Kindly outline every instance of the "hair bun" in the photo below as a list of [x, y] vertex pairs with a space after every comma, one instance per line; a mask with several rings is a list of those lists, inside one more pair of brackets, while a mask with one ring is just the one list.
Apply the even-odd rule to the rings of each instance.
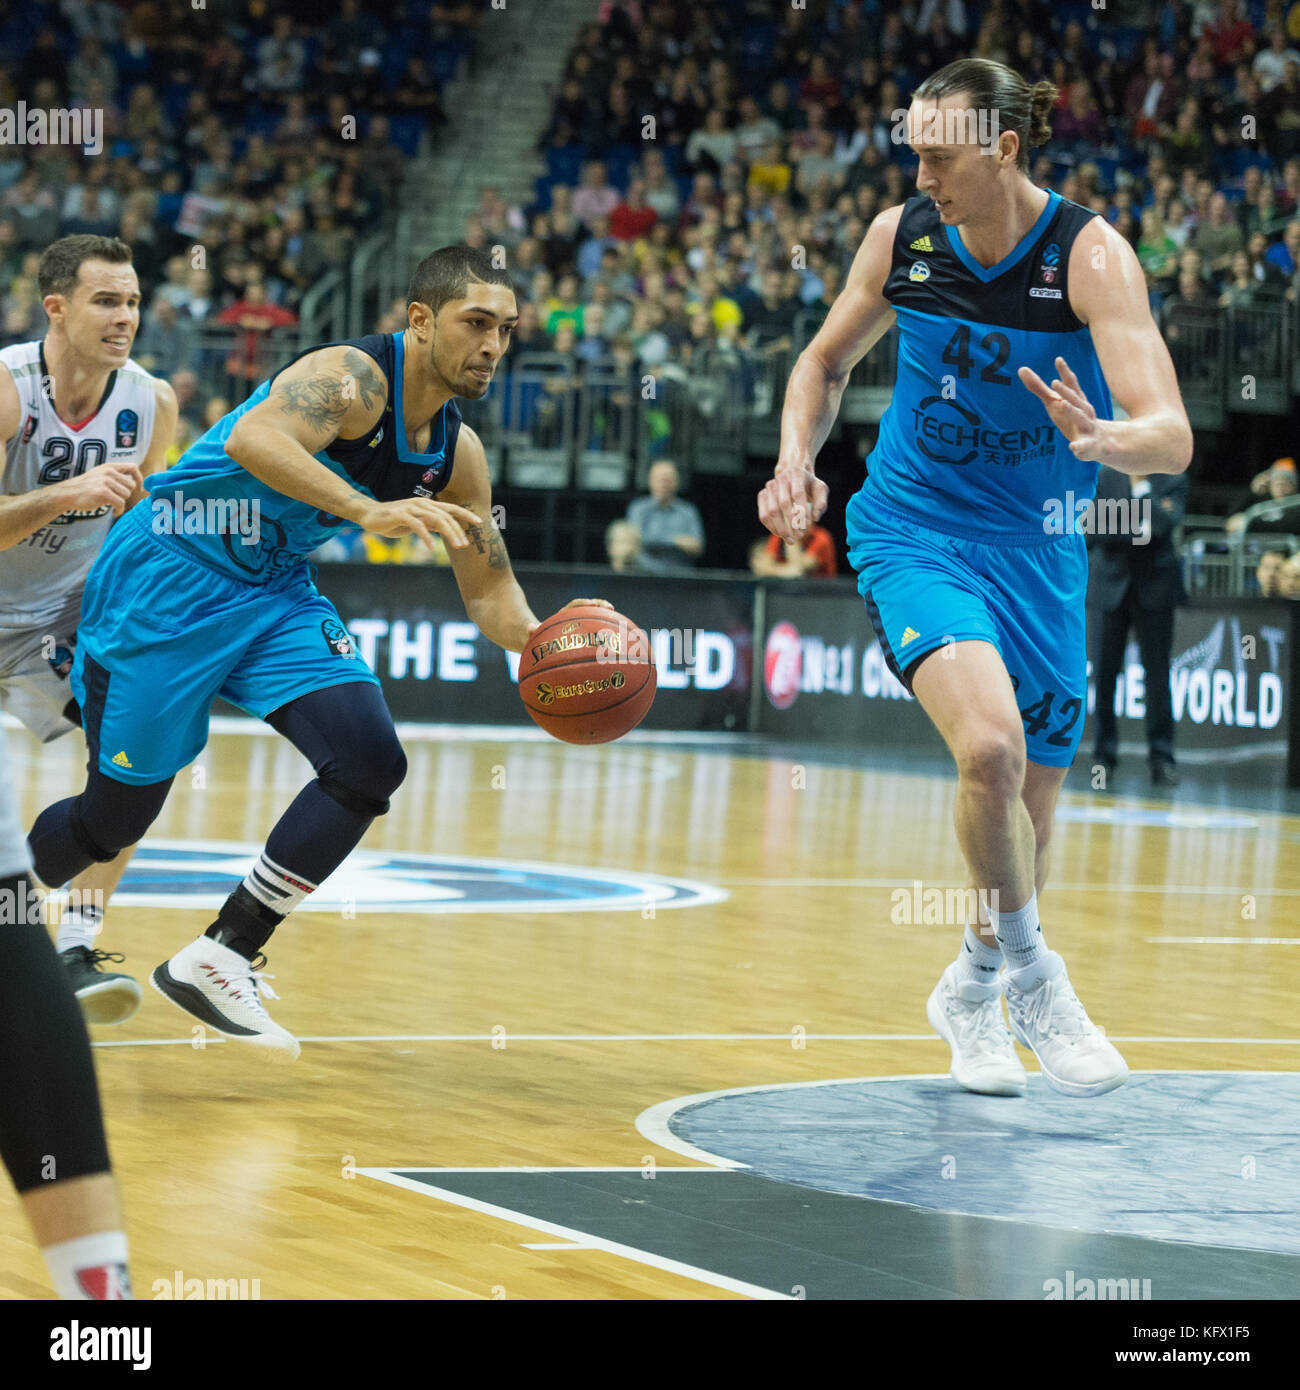
[[1030, 123], [1028, 135], [1029, 145], [1034, 146], [1045, 144], [1051, 135], [1051, 118], [1058, 96], [1058, 88], [1053, 82], [1044, 80], [1036, 83], [1032, 86], [1030, 105]]

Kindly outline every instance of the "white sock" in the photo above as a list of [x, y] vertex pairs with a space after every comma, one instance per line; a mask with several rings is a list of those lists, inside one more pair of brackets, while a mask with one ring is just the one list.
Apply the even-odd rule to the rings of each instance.
[[60, 1299], [76, 1301], [108, 1301], [133, 1299], [128, 1268], [128, 1247], [125, 1233], [119, 1230], [96, 1233], [44, 1247], [42, 1253]]
[[103, 909], [89, 903], [66, 909], [59, 923], [56, 942], [57, 951], [62, 952], [79, 946], [94, 949], [96, 940], [102, 929]]
[[294, 875], [273, 861], [264, 852], [243, 882], [244, 888], [260, 902], [282, 916], [286, 916], [304, 900], [318, 885], [310, 883]]
[[997, 974], [1003, 963], [1004, 958], [1001, 950], [995, 945], [990, 945], [985, 938], [980, 936], [968, 922], [965, 927], [962, 949], [959, 953], [955, 965], [956, 978], [960, 982], [972, 982], [986, 985], [995, 983]]
[[990, 910], [996, 938], [1006, 960], [1008, 969], [1014, 971], [1039, 961], [1047, 954], [1038, 917], [1036, 891], [1024, 906], [1016, 912], [1006, 913]]

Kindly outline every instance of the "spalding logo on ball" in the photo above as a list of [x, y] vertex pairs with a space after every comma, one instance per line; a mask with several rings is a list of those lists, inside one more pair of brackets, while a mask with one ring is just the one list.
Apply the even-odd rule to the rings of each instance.
[[657, 688], [657, 677], [646, 632], [612, 609], [582, 605], [567, 608], [543, 622], [532, 634], [520, 658], [518, 680], [520, 695], [530, 716], [545, 732], [562, 741], [578, 744], [604, 743], [619, 738], [637, 726], [649, 711]]

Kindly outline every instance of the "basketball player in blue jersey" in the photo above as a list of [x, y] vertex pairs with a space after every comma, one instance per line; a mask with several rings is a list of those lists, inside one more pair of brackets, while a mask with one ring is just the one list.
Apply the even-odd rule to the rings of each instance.
[[407, 765], [377, 679], [356, 652], [335, 609], [315, 588], [305, 557], [348, 522], [383, 536], [443, 537], [468, 615], [491, 641], [518, 653], [538, 623], [513, 575], [500, 532], [491, 521], [487, 461], [478, 437], [461, 423], [454, 396], [483, 397], [518, 316], [510, 277], [483, 252], [452, 245], [421, 261], [410, 285], [407, 329], [312, 349], [290, 362], [191, 446], [173, 468], [147, 480], [148, 496], [112, 532], [87, 580], [73, 681], [82, 710], [91, 756], [86, 790], [43, 811], [28, 837], [36, 874], [52, 886], [139, 839], [158, 815], [175, 776], [206, 744], [210, 703], [217, 694], [265, 720], [307, 756], [317, 773], [274, 826], [262, 855], [205, 933], [153, 971], [157, 991], [222, 1036], [252, 1044], [270, 1059], [295, 1059], [300, 1045], [264, 1009], [261, 949], [277, 925], [351, 852], [403, 779]]
[[[967, 58], [943, 68], [918, 87], [908, 113], [908, 140], [918, 157], [917, 196], [875, 218], [827, 321], [794, 367], [785, 401], [780, 459], [759, 500], [759, 516], [772, 532], [793, 543], [827, 507], [827, 488], [813, 470], [852, 368], [895, 321], [899, 328], [897, 383], [867, 467], [868, 479], [847, 507], [849, 552], [883, 654], [942, 734], [957, 765], [956, 831], [981, 908], [928, 1002], [926, 1016], [952, 1049], [952, 1076], [967, 1090], [1002, 1095], [1022, 1094], [1027, 1080], [1002, 1016], [1002, 996], [1017, 1038], [1035, 1053], [1047, 1083], [1067, 1095], [1095, 1096], [1124, 1083], [1128, 1068], [1077, 1000], [1060, 955], [1046, 946], [1038, 914], [1057, 794], [1080, 741], [1086, 706], [1085, 538], [1051, 525], [1061, 506], [1093, 496], [1099, 462], [1133, 475], [1184, 472], [1191, 458], [1192, 436], [1168, 352], [1152, 320], [1141, 270], [1131, 249], [1105, 221], [1029, 181], [1028, 148], [1046, 140], [1055, 87], [1029, 84], [1001, 63]], [[1128, 418], [1113, 420], [1112, 396]]]

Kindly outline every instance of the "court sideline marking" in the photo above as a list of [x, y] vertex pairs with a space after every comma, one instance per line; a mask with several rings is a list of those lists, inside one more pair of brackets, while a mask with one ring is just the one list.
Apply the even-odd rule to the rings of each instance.
[[[796, 1301], [793, 1295], [782, 1293], [582, 1231], [403, 1176], [407, 1173], [553, 1173], [567, 1175], [586, 1173], [645, 1172], [643, 1167], [588, 1166], [574, 1167], [551, 1167], [424, 1168], [402, 1166], [399, 1170], [377, 1167], [356, 1168], [355, 1173], [427, 1196], [432, 1195], [450, 1204], [563, 1239], [567, 1244], [554, 1246], [527, 1246], [523, 1248], [599, 1250], [682, 1277], [763, 1301]], [[656, 1174], [679, 1172], [703, 1172], [726, 1173], [730, 1168], [711, 1163], [701, 1167], [656, 1168]]]
[[[762, 1033], [599, 1034], [595, 1033], [556, 1034], [512, 1032], [494, 1034], [296, 1035], [301, 1043], [431, 1042], [436, 1043], [480, 1042], [499, 1046], [519, 1042], [561, 1043], [574, 1042], [602, 1043], [702, 1041], [706, 1042], [791, 1041], [794, 1032]], [[1107, 1034], [1115, 1043], [1138, 1044], [1300, 1046], [1300, 1037], [1276, 1038], [1189, 1036], [1148, 1036]], [[892, 1042], [942, 1042], [936, 1034], [862, 1033], [801, 1033], [799, 1041]], [[106, 1048], [161, 1046], [185, 1046], [197, 1051], [229, 1040], [215, 1034], [204, 1038], [202, 1047], [195, 1047], [195, 1037], [115, 1040], [94, 1040], [92, 1046]], [[815, 1084], [807, 1081], [787, 1084]]]

